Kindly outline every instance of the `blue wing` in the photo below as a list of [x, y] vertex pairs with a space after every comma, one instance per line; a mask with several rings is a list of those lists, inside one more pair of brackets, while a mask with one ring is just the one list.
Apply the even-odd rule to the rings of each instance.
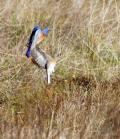
[[31, 51], [29, 46], [26, 52], [26, 55], [28, 59], [31, 55]]
[[41, 33], [42, 33], [46, 36], [47, 36], [49, 32], [49, 28], [48, 27], [42, 30], [41, 31], [40, 25], [39, 27], [38, 25], [34, 27], [31, 34], [27, 44], [28, 48], [26, 52], [26, 56], [29, 58], [31, 55], [31, 47], [35, 46], [38, 38], [39, 38], [40, 34]]
[[31, 34], [27, 44], [28, 47], [31, 47], [32, 43], [33, 42], [36, 31], [39, 30], [41, 33], [41, 29], [38, 25], [34, 27]]
[[38, 31], [41, 32], [42, 32], [40, 27], [38, 25], [34, 27], [31, 34], [27, 44], [28, 48], [26, 52], [26, 56], [29, 58], [31, 55], [31, 48], [32, 44], [35, 39], [36, 35], [36, 31], [40, 30]]

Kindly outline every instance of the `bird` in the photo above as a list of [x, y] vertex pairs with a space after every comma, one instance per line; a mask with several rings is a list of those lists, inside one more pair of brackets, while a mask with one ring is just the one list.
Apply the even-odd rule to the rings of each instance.
[[[44, 68], [46, 70], [47, 78], [47, 83], [50, 84], [51, 82], [51, 76], [54, 71], [55, 71], [56, 61], [56, 60], [49, 55], [47, 53], [37, 46], [38, 42], [39, 38], [40, 40], [40, 35], [41, 31], [39, 27], [37, 25], [33, 30], [31, 35], [30, 38], [29, 44], [28, 47], [26, 54], [26, 55], [28, 58], [32, 57], [32, 61], [40, 67]], [[45, 28], [42, 32], [44, 35], [45, 33], [48, 34], [48, 28]]]

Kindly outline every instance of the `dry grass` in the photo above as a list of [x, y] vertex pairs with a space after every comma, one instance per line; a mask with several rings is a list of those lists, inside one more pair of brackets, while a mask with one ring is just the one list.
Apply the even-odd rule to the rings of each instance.
[[[119, 71], [120, 63], [120, 4], [119, 0], [69, 0], [31, 0], [5, 0], [0, 2], [0, 42], [1, 46], [0, 53], [1, 58], [0, 59], [0, 138], [10, 139], [11, 138], [19, 138], [24, 139], [28, 138], [43, 139], [98, 139], [107, 139], [120, 138], [120, 79], [120, 75]], [[27, 40], [32, 28], [38, 23], [43, 28], [47, 26], [51, 29], [51, 31], [47, 39], [39, 46], [44, 49], [45, 44], [49, 46], [48, 53], [57, 58], [59, 61], [54, 75], [52, 84], [48, 86], [45, 81], [44, 72], [29, 62], [25, 56], [26, 46]]]

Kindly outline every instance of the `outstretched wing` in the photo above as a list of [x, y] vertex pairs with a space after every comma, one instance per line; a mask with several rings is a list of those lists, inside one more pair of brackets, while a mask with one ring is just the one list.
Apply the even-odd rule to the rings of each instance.
[[37, 40], [41, 32], [42, 32], [39, 26], [35, 26], [33, 29], [29, 39], [27, 45], [28, 48], [26, 52], [26, 56], [29, 58], [31, 55], [31, 47], [36, 45]]
[[39, 26], [35, 26], [33, 29], [28, 41], [27, 46], [30, 47], [31, 47], [32, 44], [35, 36], [36, 31], [39, 30], [41, 32], [42, 32], [40, 27]]
[[38, 26], [35, 26], [33, 29], [27, 44], [28, 48], [26, 52], [26, 56], [29, 58], [31, 56], [31, 52], [32, 48], [33, 48], [39, 43], [44, 40], [45, 36], [47, 36], [49, 31], [49, 28], [48, 27], [43, 30], [40, 30], [42, 29]]

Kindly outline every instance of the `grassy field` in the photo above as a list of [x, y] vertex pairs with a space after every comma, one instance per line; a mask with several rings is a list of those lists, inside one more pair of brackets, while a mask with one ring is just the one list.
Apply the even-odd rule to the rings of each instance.
[[[7, 139], [58, 139], [115, 139], [120, 138], [120, 1], [118, 0], [3, 0], [5, 1], [0, 0], [0, 138]], [[43, 50], [47, 45], [48, 47], [47, 53], [55, 57], [58, 61], [55, 72], [52, 78], [52, 84], [48, 86], [46, 82], [45, 71], [32, 64], [25, 56], [26, 48], [26, 44], [32, 29], [36, 25], [40, 25], [42, 29], [48, 26], [51, 30], [47, 38], [40, 46]]]

